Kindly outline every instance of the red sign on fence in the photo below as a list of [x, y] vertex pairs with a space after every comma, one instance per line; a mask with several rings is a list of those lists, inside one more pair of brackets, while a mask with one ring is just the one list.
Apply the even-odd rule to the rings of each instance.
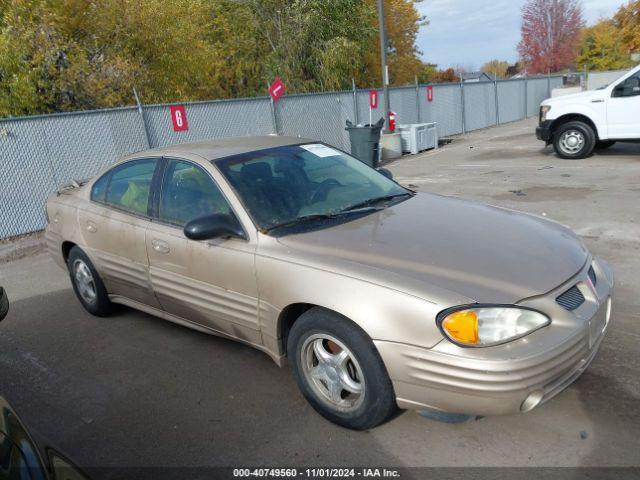
[[274, 102], [277, 102], [284, 93], [286, 88], [284, 84], [278, 76], [269, 87], [269, 93], [272, 98]]
[[432, 102], [433, 100], [433, 86], [427, 86], [427, 98], [428, 102]]
[[188, 130], [188, 124], [185, 106], [183, 105], [175, 105], [170, 107], [170, 113], [174, 132], [184, 131]]
[[369, 92], [369, 98], [370, 108], [373, 109], [377, 109], [378, 105], [378, 93], [376, 90], [372, 90], [370, 91]]

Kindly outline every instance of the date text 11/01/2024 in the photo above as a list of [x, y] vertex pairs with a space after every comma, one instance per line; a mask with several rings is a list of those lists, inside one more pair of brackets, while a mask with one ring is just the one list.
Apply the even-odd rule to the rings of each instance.
[[294, 468], [268, 468], [262, 469], [259, 468], [255, 469], [234, 469], [233, 474], [234, 478], [251, 477], [274, 478], [355, 478], [359, 477], [366, 478], [400, 478], [400, 472], [394, 469], [380, 468], [362, 468], [358, 469], [352, 468], [307, 468], [303, 470], [298, 470]]

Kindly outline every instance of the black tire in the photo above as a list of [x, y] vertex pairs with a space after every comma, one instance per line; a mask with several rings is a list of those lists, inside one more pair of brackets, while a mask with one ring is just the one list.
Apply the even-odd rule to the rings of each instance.
[[[385, 367], [372, 341], [362, 329], [347, 318], [325, 309], [317, 307], [306, 311], [294, 324], [288, 336], [287, 351], [297, 383], [301, 392], [314, 409], [324, 417], [334, 423], [350, 429], [359, 430], [369, 429], [379, 425], [391, 418], [398, 409], [395, 399], [394, 389]], [[331, 344], [331, 340], [323, 340], [323, 336], [328, 336], [340, 342], [347, 348], [347, 352], [353, 356], [355, 364], [349, 360], [345, 364], [345, 370], [351, 372], [351, 381], [354, 377], [364, 393], [349, 410], [330, 405], [330, 400], [324, 397], [309, 375], [305, 364], [309, 348], [313, 349], [312, 358], [317, 359], [312, 343], [319, 340]], [[352, 401], [347, 390], [341, 390], [340, 395], [346, 394], [347, 400]], [[341, 348], [334, 343], [333, 347]]]
[[[73, 289], [79, 301], [86, 310], [93, 315], [100, 317], [108, 316], [113, 310], [113, 305], [110, 301], [104, 285], [100, 277], [88, 256], [79, 247], [75, 246], [69, 252], [67, 261], [67, 265]], [[87, 267], [91, 275], [94, 287], [95, 297], [90, 301], [82, 292], [81, 282], [76, 274], [76, 268], [80, 268], [80, 262]]]
[[[554, 133], [553, 138], [553, 144], [555, 152], [560, 158], [569, 159], [580, 159], [585, 158], [592, 154], [596, 144], [596, 137], [592, 127], [585, 123], [580, 121], [572, 121], [561, 125]], [[569, 141], [568, 137], [581, 139], [580, 147], [575, 147], [575, 151], [571, 150], [567, 142]]]
[[602, 141], [598, 140], [596, 143], [595, 149], [598, 150], [610, 148], [612, 146], [616, 143], [616, 141], [610, 140]]
[[8, 315], [9, 309], [9, 302], [8, 297], [4, 288], [0, 286], [0, 321], [1, 321]]

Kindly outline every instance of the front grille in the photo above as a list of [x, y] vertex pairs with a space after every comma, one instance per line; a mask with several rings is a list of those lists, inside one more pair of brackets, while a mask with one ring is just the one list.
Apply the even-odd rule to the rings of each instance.
[[593, 266], [591, 266], [588, 271], [588, 275], [591, 281], [594, 286], [597, 284], [597, 279]]
[[585, 298], [576, 285], [569, 289], [560, 295], [556, 298], [556, 302], [560, 305], [567, 310], [572, 311], [574, 310], [584, 303]]

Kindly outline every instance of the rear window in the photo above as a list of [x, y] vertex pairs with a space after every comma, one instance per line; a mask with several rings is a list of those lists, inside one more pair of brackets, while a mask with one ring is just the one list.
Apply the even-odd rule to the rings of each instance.
[[105, 200], [105, 196], [109, 181], [110, 180], [111, 172], [108, 172], [97, 180], [92, 186], [91, 195], [91, 200], [103, 203]]
[[104, 201], [108, 204], [129, 212], [142, 215], [148, 216], [151, 185], [157, 161], [154, 159], [146, 159], [128, 162], [115, 168], [111, 173]]

